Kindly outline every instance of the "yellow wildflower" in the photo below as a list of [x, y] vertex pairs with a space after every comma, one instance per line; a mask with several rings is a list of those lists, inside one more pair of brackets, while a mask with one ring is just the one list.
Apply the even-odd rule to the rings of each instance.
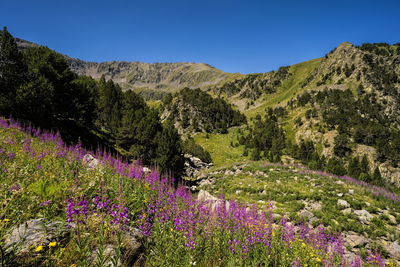
[[10, 220], [8, 219], [3, 219], [3, 222], [8, 222]]
[[76, 264], [71, 264], [70, 267], [76, 267]]
[[50, 247], [48, 248], [55, 247], [57, 244], [57, 242], [50, 242], [48, 246]]
[[317, 262], [321, 262], [321, 260], [318, 256], [316, 259]]
[[37, 252], [39, 252], [43, 250], [43, 246], [41, 245], [40, 245], [34, 250]]

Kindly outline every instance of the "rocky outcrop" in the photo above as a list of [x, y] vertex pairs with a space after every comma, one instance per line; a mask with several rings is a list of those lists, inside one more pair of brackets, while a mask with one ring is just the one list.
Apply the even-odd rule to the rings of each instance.
[[47, 222], [42, 218], [40, 219], [33, 219], [12, 228], [5, 238], [4, 247], [7, 252], [12, 252], [18, 257], [22, 257], [31, 252], [39, 246], [43, 246], [45, 250], [50, 242], [60, 242], [66, 235], [69, 231], [66, 224], [59, 221]]
[[208, 169], [213, 166], [215, 166], [211, 163], [206, 163], [200, 160], [200, 159], [189, 154], [185, 154], [184, 172], [186, 177], [189, 178], [197, 177], [201, 175], [201, 170], [204, 169]]

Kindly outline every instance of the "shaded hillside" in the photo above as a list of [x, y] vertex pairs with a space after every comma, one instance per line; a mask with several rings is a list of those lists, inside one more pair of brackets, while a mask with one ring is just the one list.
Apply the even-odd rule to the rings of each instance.
[[214, 98], [199, 89], [193, 89], [185, 88], [173, 96], [169, 94], [164, 100], [164, 111], [161, 119], [172, 120], [181, 133], [208, 132], [216, 131], [222, 133], [227, 133], [227, 129], [234, 126], [238, 126], [246, 122], [245, 116], [238, 111], [234, 109], [232, 105], [227, 103], [223, 98]]

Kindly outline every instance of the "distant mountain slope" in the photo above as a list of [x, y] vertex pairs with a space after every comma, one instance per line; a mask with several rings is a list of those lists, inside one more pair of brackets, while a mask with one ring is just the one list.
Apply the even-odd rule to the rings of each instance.
[[[201, 63], [151, 63], [153, 64], [138, 62], [116, 61], [98, 63], [96, 62], [89, 62], [67, 56], [65, 56], [72, 71], [80, 75], [86, 75], [98, 79], [103, 75], [107, 79], [111, 79], [118, 84], [125, 90], [133, 89], [141, 94], [147, 99], [160, 99], [168, 92], [175, 91], [186, 87], [191, 88], [202, 88], [216, 85], [230, 75], [207, 64]], [[25, 49], [34, 46], [38, 46], [37, 44], [17, 38], [16, 37], [17, 44], [20, 49]]]

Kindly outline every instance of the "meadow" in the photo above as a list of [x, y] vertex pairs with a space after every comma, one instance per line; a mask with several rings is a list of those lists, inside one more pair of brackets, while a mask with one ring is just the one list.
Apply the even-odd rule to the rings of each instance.
[[[29, 220], [41, 218], [45, 223], [60, 222], [60, 228], [68, 229], [68, 233], [33, 245], [23, 253], [19, 250], [23, 243], [1, 248], [1, 265], [84, 266], [129, 266], [133, 265], [156, 266], [304, 266], [376, 266], [384, 266], [384, 261], [379, 252], [369, 251], [365, 261], [358, 257], [350, 263], [344, 256], [345, 248], [341, 234], [328, 231], [321, 226], [313, 228], [304, 223], [292, 221], [284, 216], [275, 217], [272, 202], [266, 202], [263, 206], [249, 205], [232, 199], [227, 202], [222, 194], [216, 202], [198, 200], [182, 185], [174, 188], [171, 177], [160, 177], [156, 169], [146, 173], [138, 162], [129, 163], [104, 151], [89, 152], [84, 149], [80, 143], [74, 146], [65, 145], [59, 134], [46, 132], [30, 127], [23, 127], [11, 119], [0, 119], [0, 192], [1, 196], [0, 217], [0, 244], [6, 244], [10, 237], [11, 230]], [[134, 254], [126, 237], [132, 232], [139, 232], [140, 249]], [[265, 190], [274, 192], [272, 187]]]

